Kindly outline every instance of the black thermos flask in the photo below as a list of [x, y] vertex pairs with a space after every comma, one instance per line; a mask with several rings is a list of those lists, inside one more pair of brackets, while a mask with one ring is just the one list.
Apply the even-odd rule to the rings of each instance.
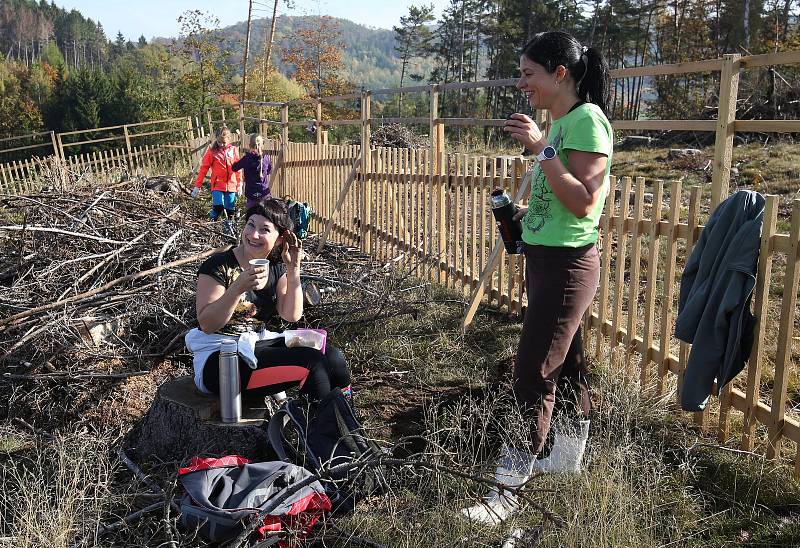
[[522, 230], [521, 221], [513, 221], [513, 216], [517, 211], [517, 207], [512, 202], [508, 194], [503, 189], [495, 188], [492, 192], [490, 198], [492, 210], [499, 231], [505, 247], [506, 252], [510, 254], [517, 254], [522, 253]]

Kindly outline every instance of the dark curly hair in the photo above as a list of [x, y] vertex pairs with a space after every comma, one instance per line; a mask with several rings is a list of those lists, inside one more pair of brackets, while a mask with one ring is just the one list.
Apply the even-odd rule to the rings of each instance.
[[246, 210], [244, 219], [245, 223], [252, 215], [260, 215], [270, 221], [282, 234], [285, 230], [294, 231], [294, 223], [288, 212], [286, 201], [276, 198], [265, 198]]

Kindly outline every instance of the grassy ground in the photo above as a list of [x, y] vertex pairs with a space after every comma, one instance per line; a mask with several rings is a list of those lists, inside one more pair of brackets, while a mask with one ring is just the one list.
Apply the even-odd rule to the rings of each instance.
[[[793, 546], [800, 543], [800, 486], [790, 478], [789, 468], [705, 444], [688, 423], [676, 417], [672, 394], [662, 400], [643, 393], [638, 385], [623, 377], [615, 356], [608, 356], [594, 367], [593, 377], [595, 412], [585, 474], [579, 477], [547, 477], [533, 482], [533, 497], [561, 515], [568, 524], [562, 528], [545, 527], [537, 546]], [[507, 369], [516, 344], [519, 323], [485, 310], [479, 316], [474, 327], [464, 336], [459, 329], [462, 307], [442, 304], [423, 308], [415, 319], [400, 317], [336, 335], [355, 341], [361, 355], [374, 357], [358, 366], [359, 404], [370, 417], [369, 422], [395, 440], [401, 435], [419, 434], [427, 440], [424, 450], [459, 468], [490, 473], [491, 456], [500, 440], [522, 445], [524, 427], [509, 412]], [[390, 503], [364, 507], [351, 519], [356, 530], [394, 546], [439, 546], [457, 539], [456, 545], [495, 546], [514, 526], [533, 531], [541, 522], [541, 514], [530, 508], [511, 523], [495, 530], [476, 527], [462, 520], [456, 511], [482, 493], [479, 487], [444, 477], [419, 477], [415, 485], [405, 478]], [[390, 377], [391, 389], [370, 379]], [[448, 298], [446, 293], [432, 289], [433, 300]]]

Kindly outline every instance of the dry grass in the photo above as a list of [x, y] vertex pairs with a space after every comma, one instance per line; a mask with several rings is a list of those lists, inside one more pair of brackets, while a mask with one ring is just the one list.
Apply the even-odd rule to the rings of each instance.
[[41, 440], [33, 450], [11, 455], [0, 463], [0, 479], [3, 483], [0, 498], [0, 516], [7, 521], [1, 524], [3, 534], [13, 539], [13, 545], [23, 548], [86, 546], [96, 545], [93, 533], [102, 516], [107, 512], [112, 499], [110, 491], [114, 467], [109, 457], [110, 440], [108, 436], [93, 434], [84, 430], [59, 433], [53, 439]]

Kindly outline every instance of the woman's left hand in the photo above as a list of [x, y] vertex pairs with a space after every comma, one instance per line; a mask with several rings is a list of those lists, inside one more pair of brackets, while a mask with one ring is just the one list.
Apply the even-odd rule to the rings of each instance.
[[516, 113], [511, 115], [504, 125], [503, 130], [509, 134], [509, 136], [523, 144], [525, 148], [538, 154], [546, 145], [544, 135], [534, 120], [524, 114]]
[[282, 253], [282, 258], [287, 270], [295, 270], [299, 271], [303, 253], [302, 248], [302, 243], [294, 232], [288, 230], [283, 233], [284, 243]]

